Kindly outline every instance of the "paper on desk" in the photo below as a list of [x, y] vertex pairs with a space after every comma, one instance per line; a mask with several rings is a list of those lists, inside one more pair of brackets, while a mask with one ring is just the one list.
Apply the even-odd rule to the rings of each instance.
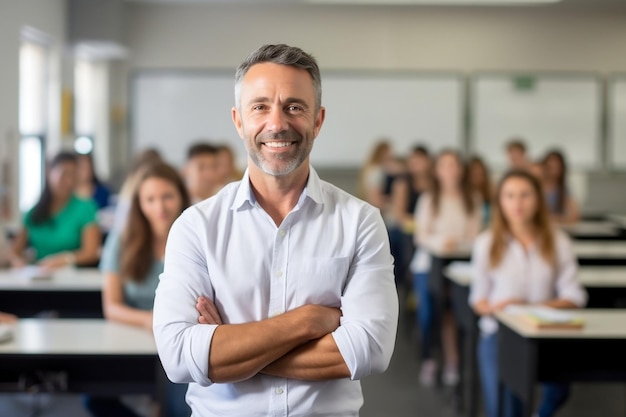
[[12, 339], [13, 337], [13, 329], [10, 325], [2, 323], [0, 323], [0, 343], [6, 342]]
[[52, 271], [49, 269], [34, 265], [30, 265], [16, 270], [16, 275], [19, 279], [26, 280], [46, 280], [52, 278]]

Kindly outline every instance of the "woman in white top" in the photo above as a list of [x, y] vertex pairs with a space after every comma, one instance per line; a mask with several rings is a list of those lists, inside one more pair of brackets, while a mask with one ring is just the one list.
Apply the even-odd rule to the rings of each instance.
[[[435, 161], [431, 189], [423, 193], [418, 201], [416, 213], [416, 232], [414, 239], [417, 249], [411, 265], [414, 281], [414, 288], [418, 302], [417, 317], [421, 335], [421, 348], [422, 364], [420, 372], [420, 382], [425, 386], [432, 386], [435, 382], [437, 366], [431, 354], [431, 330], [433, 319], [433, 297], [429, 289], [429, 279], [444, 279], [430, 276], [431, 257], [428, 251], [453, 251], [458, 248], [469, 247], [480, 231], [481, 225], [481, 214], [479, 196], [473, 194], [471, 188], [467, 184], [466, 170], [460, 156], [454, 151], [447, 150], [440, 153]], [[458, 356], [455, 325], [451, 311], [446, 311], [442, 319], [442, 340], [445, 365], [443, 375], [443, 382], [447, 385], [455, 385], [458, 381]]]
[[[490, 229], [478, 237], [473, 248], [472, 262], [474, 275], [470, 295], [470, 304], [480, 317], [479, 325], [481, 333], [478, 349], [478, 359], [487, 416], [498, 417], [498, 353], [497, 334], [498, 324], [491, 314], [513, 304], [533, 304], [561, 308], [584, 307], [587, 298], [586, 293], [576, 280], [577, 262], [568, 237], [552, 225], [546, 203], [542, 196], [541, 186], [536, 178], [526, 171], [511, 171], [501, 179], [496, 192]], [[539, 417], [551, 417], [566, 400], [569, 394], [569, 388], [567, 384], [545, 383], [543, 387], [543, 396], [538, 412]], [[522, 404], [510, 391], [506, 390], [503, 407], [506, 417], [521, 415]]]

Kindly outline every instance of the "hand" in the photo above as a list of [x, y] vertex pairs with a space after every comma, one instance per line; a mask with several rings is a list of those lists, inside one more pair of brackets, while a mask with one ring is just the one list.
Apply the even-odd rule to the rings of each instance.
[[199, 296], [196, 304], [196, 308], [200, 315], [197, 321], [201, 324], [208, 324], [219, 325], [223, 324], [222, 320], [213, 302], [205, 297]]
[[300, 307], [287, 313], [301, 315], [303, 322], [307, 324], [312, 335], [313, 335], [312, 339], [316, 339], [324, 336], [336, 330], [340, 326], [341, 310], [337, 308], [311, 304]]
[[455, 250], [458, 246], [458, 240], [454, 238], [449, 238], [445, 240], [443, 247], [444, 251], [450, 252], [451, 251]]
[[490, 309], [494, 312], [500, 311], [506, 308], [507, 306], [512, 305], [521, 305], [526, 304], [525, 300], [519, 299], [511, 298], [492, 305]]
[[0, 323], [2, 323], [13, 324], [17, 322], [17, 317], [11, 314], [0, 312]]
[[27, 266], [27, 263], [24, 258], [20, 257], [13, 257], [10, 262], [11, 266], [14, 268], [21, 268]]
[[39, 261], [38, 265], [46, 269], [55, 269], [67, 266], [68, 264], [68, 258], [63, 254], [58, 254], [56, 255], [51, 255], [44, 258]]

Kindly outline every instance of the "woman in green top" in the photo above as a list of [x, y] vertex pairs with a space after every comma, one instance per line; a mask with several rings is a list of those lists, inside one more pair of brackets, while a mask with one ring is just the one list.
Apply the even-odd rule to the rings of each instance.
[[[148, 331], [152, 332], [152, 312], [156, 287], [164, 267], [163, 261], [167, 236], [174, 221], [191, 202], [182, 179], [174, 168], [161, 161], [146, 166], [138, 174], [137, 185], [133, 192], [130, 210], [123, 233], [113, 232], [108, 236], [102, 255], [100, 268], [104, 275], [103, 296], [103, 304], [104, 314], [107, 319], [144, 328]], [[94, 417], [114, 416], [119, 417], [136, 417], [137, 415], [115, 398], [85, 397], [85, 405]], [[189, 416], [191, 412], [184, 399], [187, 385], [169, 383], [167, 387], [167, 398], [163, 403], [165, 407], [165, 415], [170, 417]]]
[[[96, 217], [97, 207], [93, 201], [77, 198], [73, 192], [76, 184], [77, 156], [67, 152], [60, 152], [51, 162], [43, 191], [37, 204], [25, 214], [23, 227], [16, 237], [12, 249], [11, 262], [14, 267], [23, 266], [33, 261], [46, 268], [55, 268], [71, 265], [92, 265], [98, 262], [101, 240], [101, 236]], [[29, 257], [26, 248], [31, 248], [34, 253]]]

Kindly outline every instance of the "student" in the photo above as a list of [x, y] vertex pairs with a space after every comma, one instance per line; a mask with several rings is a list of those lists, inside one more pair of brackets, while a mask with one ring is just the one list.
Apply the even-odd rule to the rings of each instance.
[[99, 209], [101, 209], [109, 205], [110, 191], [107, 186], [99, 180], [95, 172], [94, 166], [93, 155], [91, 154], [77, 155], [77, 183], [75, 191], [76, 195], [84, 199], [88, 199], [92, 198], [97, 204]]
[[506, 148], [507, 157], [508, 163], [510, 169], [527, 169], [529, 164], [526, 146], [522, 140], [518, 139], [514, 139], [507, 143]]
[[[583, 307], [586, 302], [586, 293], [576, 280], [577, 264], [570, 242], [565, 233], [553, 228], [538, 180], [526, 171], [518, 170], [507, 173], [501, 180], [498, 186], [494, 203], [491, 227], [477, 238], [473, 249], [472, 262], [474, 274], [469, 302], [480, 318], [479, 325], [481, 333], [478, 349], [478, 359], [487, 416], [498, 417], [498, 351], [497, 336], [498, 324], [491, 314], [513, 304], [536, 304], [559, 308]], [[566, 384], [544, 383], [542, 400], [538, 412], [539, 417], [552, 417], [570, 394]], [[521, 403], [508, 389], [505, 393], [504, 417], [521, 416]]]
[[566, 184], [567, 172], [567, 165], [563, 154], [559, 151], [554, 150], [547, 153], [543, 160], [543, 189], [545, 198], [550, 212], [554, 221], [560, 224], [569, 224], [574, 223], [580, 220], [580, 215], [578, 206], [575, 200], [569, 191]]
[[407, 160], [407, 173], [396, 177], [393, 183], [391, 197], [391, 208], [394, 221], [389, 230], [392, 255], [395, 259], [394, 266], [395, 271], [396, 285], [403, 283], [406, 277], [411, 257], [415, 250], [412, 240], [415, 227], [415, 212], [419, 198], [431, 185], [431, 168], [432, 162], [428, 150], [422, 146], [416, 146], [412, 150]]
[[[23, 227], [15, 238], [10, 256], [11, 264], [15, 267], [20, 267], [34, 261], [40, 266], [48, 268], [56, 268], [71, 265], [93, 265], [98, 261], [101, 237], [96, 217], [97, 209], [95, 202], [77, 197], [74, 193], [76, 182], [77, 160], [73, 153], [61, 152], [51, 161], [42, 194], [38, 202], [24, 217]], [[26, 252], [29, 248], [34, 252], [31, 256]]]
[[[128, 225], [122, 234], [112, 234], [108, 237], [103, 252], [100, 267], [104, 274], [103, 297], [103, 308], [106, 319], [137, 326], [152, 331], [152, 312], [155, 290], [158, 284], [159, 276], [163, 271], [163, 261], [167, 236], [173, 222], [189, 204], [189, 198], [182, 180], [174, 168], [164, 163], [154, 163], [146, 167], [140, 172], [136, 188], [132, 198]], [[85, 400], [87, 407], [95, 417], [111, 415], [118, 416], [134, 415], [118, 399], [89, 397]], [[186, 405], [184, 399], [186, 385], [169, 384], [166, 404], [167, 416], [189, 416], [191, 411]]]
[[[451, 251], [457, 248], [470, 245], [481, 230], [480, 198], [468, 186], [463, 163], [458, 153], [448, 150], [440, 153], [435, 162], [432, 189], [422, 194], [419, 200], [416, 213], [416, 225], [415, 244], [419, 247], [412, 263], [412, 270], [414, 274], [414, 288], [418, 302], [417, 317], [421, 334], [421, 348], [422, 362], [419, 379], [423, 386], [431, 386], [435, 384], [437, 365], [432, 356], [431, 347], [432, 342], [431, 338], [433, 307], [432, 293], [429, 289], [429, 275], [431, 260], [429, 249]], [[458, 353], [454, 320], [451, 312], [447, 311], [442, 318], [442, 336], [444, 359], [443, 384], [451, 386], [458, 382]]]
[[482, 222], [483, 226], [487, 226], [490, 218], [490, 208], [492, 200], [493, 188], [489, 170], [483, 160], [479, 157], [476, 156], [470, 159], [468, 166], [469, 183], [474, 193], [478, 194], [481, 198], [482, 202]]
[[114, 219], [112, 231], [120, 234], [124, 229], [130, 207], [133, 194], [134, 194], [140, 171], [147, 166], [154, 163], [163, 162], [161, 155], [156, 149], [148, 148], [136, 154], [133, 159], [130, 170], [120, 190], [115, 209]]
[[183, 176], [191, 199], [192, 205], [208, 198], [215, 194], [218, 185], [217, 168], [218, 148], [208, 143], [203, 142], [193, 144], [188, 150], [186, 163], [183, 169]]
[[393, 159], [391, 144], [386, 140], [380, 140], [374, 147], [364, 166], [362, 168], [359, 175], [358, 189], [357, 193], [360, 198], [383, 211], [387, 208], [389, 202], [387, 197], [384, 193], [384, 188], [387, 171], [385, 166], [392, 157]]
[[232, 182], [241, 180], [243, 173], [236, 168], [235, 155], [231, 147], [223, 143], [222, 145], [218, 146], [217, 165], [218, 189], [222, 188], [226, 185]]

